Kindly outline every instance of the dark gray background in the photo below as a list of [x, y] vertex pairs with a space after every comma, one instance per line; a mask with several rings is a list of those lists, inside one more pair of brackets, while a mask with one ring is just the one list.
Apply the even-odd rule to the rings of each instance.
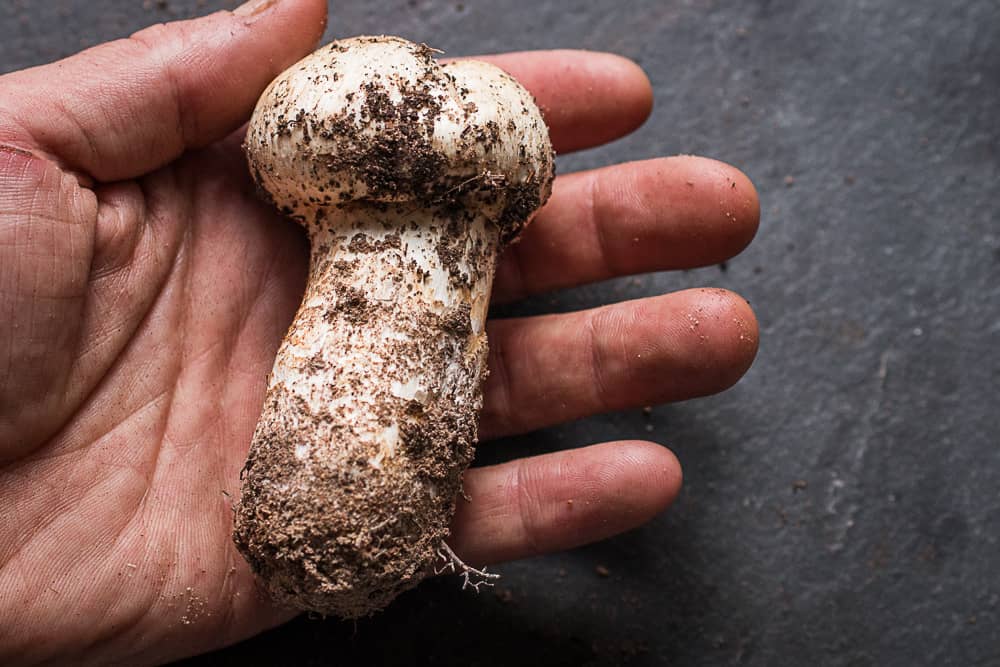
[[[649, 418], [638, 411], [608, 415], [483, 448], [483, 460], [629, 437], [652, 438], [673, 448], [685, 467], [686, 485], [674, 508], [639, 530], [592, 547], [503, 566], [501, 588], [478, 596], [461, 592], [455, 579], [428, 582], [376, 618], [353, 624], [303, 619], [235, 647], [184, 664], [350, 664], [993, 665], [1000, 664], [1000, 434], [996, 416], [1000, 362], [1000, 6], [995, 0], [795, 0], [527, 1], [386, 0], [333, 4], [329, 36], [390, 32], [458, 54], [555, 47], [602, 49], [627, 55], [646, 67], [658, 95], [653, 118], [635, 135], [615, 145], [562, 159], [562, 171], [680, 152], [710, 155], [741, 167], [759, 186], [763, 224], [753, 247], [725, 267], [621, 280], [540, 298], [507, 312], [570, 310], [697, 285], [718, 285], [739, 291], [753, 303], [762, 324], [761, 352], [747, 378], [723, 396], [656, 408]], [[42, 63], [155, 22], [234, 5], [225, 1], [7, 0], [0, 7], [0, 70]]]

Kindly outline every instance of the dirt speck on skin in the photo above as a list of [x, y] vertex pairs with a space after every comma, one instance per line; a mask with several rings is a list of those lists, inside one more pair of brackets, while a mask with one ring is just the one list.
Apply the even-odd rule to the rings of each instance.
[[206, 615], [207, 611], [207, 606], [205, 601], [200, 597], [196, 593], [192, 587], [187, 587], [183, 595], [185, 600], [183, 613], [179, 620], [182, 625], [189, 625], [195, 623], [197, 620]]

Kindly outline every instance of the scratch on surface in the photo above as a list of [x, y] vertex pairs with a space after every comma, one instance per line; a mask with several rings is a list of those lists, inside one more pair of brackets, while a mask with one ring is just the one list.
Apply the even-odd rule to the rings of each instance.
[[885, 385], [888, 374], [888, 363], [890, 354], [890, 350], [886, 350], [881, 354], [879, 366], [877, 373], [877, 377], [879, 381], [879, 393], [878, 400], [881, 404], [882, 395], [885, 389]]
[[[892, 349], [888, 348], [881, 353], [875, 375], [876, 385], [876, 394], [859, 420], [860, 430], [859, 436], [853, 440], [851, 462], [847, 479], [853, 482], [858, 480], [874, 435], [873, 419], [881, 413], [883, 408]], [[844, 510], [843, 519], [836, 528], [833, 541], [828, 545], [830, 551], [838, 551], [844, 548], [846, 539], [850, 530], [855, 524], [855, 518], [862, 505], [852, 502]], [[848, 484], [834, 471], [827, 493], [826, 509], [830, 515], [837, 515], [842, 491]]]

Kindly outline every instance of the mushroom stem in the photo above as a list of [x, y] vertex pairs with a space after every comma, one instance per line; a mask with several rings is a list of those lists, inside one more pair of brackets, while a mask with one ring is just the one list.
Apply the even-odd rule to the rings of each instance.
[[[404, 205], [394, 205], [382, 212], [359, 206], [333, 213], [313, 235], [310, 276], [305, 296], [275, 361], [264, 404], [270, 418], [258, 423], [246, 479], [269, 514], [262, 527], [288, 545], [298, 544], [303, 565], [308, 551], [331, 547], [311, 542], [330, 538], [323, 526], [333, 522], [337, 535], [350, 535], [351, 557], [364, 567], [341, 572], [318, 586], [318, 598], [298, 592], [293, 603], [310, 609], [325, 608], [328, 588], [361, 588], [391, 559], [409, 566], [386, 581], [370, 581], [366, 597], [378, 594], [388, 599], [365, 600], [384, 605], [430, 564], [449, 527], [440, 518], [452, 516], [464, 469], [471, 462], [482, 400], [481, 385], [486, 372], [487, 342], [484, 328], [498, 241], [497, 228], [481, 216], [468, 223], [460, 237], [449, 236], [447, 218], [411, 212], [409, 225]], [[313, 574], [304, 569], [280, 586], [291, 588]], [[387, 535], [415, 536], [386, 551]], [[254, 474], [261, 463], [269, 471], [266, 481]], [[268, 564], [258, 560], [258, 570], [269, 579]], [[277, 493], [279, 501], [274, 508], [266, 495]]]

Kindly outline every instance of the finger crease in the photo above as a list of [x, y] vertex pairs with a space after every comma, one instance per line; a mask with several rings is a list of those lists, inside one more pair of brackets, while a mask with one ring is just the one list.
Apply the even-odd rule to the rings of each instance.
[[604, 369], [605, 363], [604, 356], [600, 342], [599, 328], [596, 314], [592, 314], [587, 319], [587, 325], [585, 329], [589, 338], [588, 342], [591, 352], [590, 366], [591, 370], [591, 378], [596, 406], [603, 406], [607, 395], [607, 382]]
[[[89, 154], [88, 159], [77, 159], [71, 168], [80, 170], [90, 175], [93, 170], [93, 166], [99, 163], [101, 153], [96, 139], [92, 131], [73, 113], [67, 107], [62, 99], [55, 97], [49, 102], [75, 128], [78, 135], [83, 141]], [[53, 152], [58, 153], [58, 149], [52, 146]]]
[[528, 460], [522, 459], [517, 462], [515, 475], [516, 499], [524, 542], [533, 556], [543, 552], [538, 536], [537, 503], [529, 489], [527, 469]]
[[609, 245], [604, 226], [601, 221], [602, 216], [598, 214], [597, 205], [602, 200], [599, 192], [601, 180], [595, 172], [589, 179], [589, 185], [586, 189], [587, 204], [586, 209], [589, 213], [589, 222], [597, 247], [597, 263], [604, 274], [593, 279], [617, 275], [610, 259]]

